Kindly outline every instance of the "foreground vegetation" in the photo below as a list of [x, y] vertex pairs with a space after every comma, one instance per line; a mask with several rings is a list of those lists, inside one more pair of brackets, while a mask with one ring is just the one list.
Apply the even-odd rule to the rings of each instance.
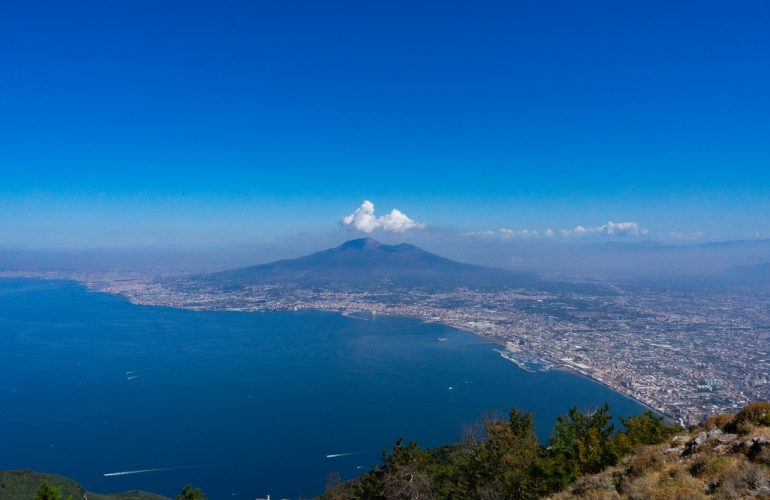
[[749, 498], [770, 499], [770, 403], [756, 403], [749, 405], [736, 415], [726, 414], [715, 416], [701, 424], [658, 445], [642, 446], [615, 466], [606, 469], [600, 473], [583, 477], [567, 490], [553, 496], [554, 500], [563, 500], [580, 498], [599, 499], [680, 499], [684, 500]]
[[391, 453], [383, 453], [382, 465], [350, 482], [330, 486], [322, 497], [326, 499], [528, 499], [532, 498], [571, 499], [625, 499], [770, 498], [770, 402], [750, 404], [737, 414], [718, 415], [688, 430], [666, 425], [661, 418], [649, 412], [621, 421], [622, 429], [615, 431], [607, 405], [587, 415], [574, 409], [558, 419], [547, 446], [540, 444], [535, 436], [531, 414], [513, 410], [507, 420], [489, 420], [485, 422], [483, 435], [459, 445], [423, 450], [415, 443], [397, 442]]
[[506, 421], [492, 419], [485, 422], [482, 436], [459, 445], [423, 450], [417, 444], [398, 441], [390, 453], [383, 453], [382, 464], [355, 480], [330, 486], [324, 494], [325, 499], [457, 499], [461, 498], [502, 499], [550, 498], [554, 500], [583, 499], [633, 499], [770, 498], [770, 403], [761, 402], [748, 405], [738, 413], [718, 415], [688, 430], [666, 425], [661, 418], [649, 412], [621, 421], [622, 429], [615, 431], [607, 405], [587, 415], [574, 409], [558, 420], [547, 445], [540, 444], [535, 436], [531, 414], [513, 410]]
[[532, 415], [513, 409], [506, 420], [489, 419], [485, 422], [480, 437], [469, 437], [464, 444], [424, 450], [416, 444], [398, 441], [390, 453], [384, 453], [382, 464], [356, 480], [328, 488], [324, 495], [326, 499], [360, 498], [373, 499], [466, 499], [539, 498], [562, 490], [584, 474], [595, 473], [615, 464], [639, 446], [660, 443], [677, 433], [681, 429], [665, 425], [662, 418], [649, 412], [627, 419], [621, 419], [622, 430], [616, 432], [608, 406], [604, 406], [591, 413], [583, 413], [574, 408], [566, 415], [557, 419], [554, 431], [547, 446], [539, 443], [535, 434]]

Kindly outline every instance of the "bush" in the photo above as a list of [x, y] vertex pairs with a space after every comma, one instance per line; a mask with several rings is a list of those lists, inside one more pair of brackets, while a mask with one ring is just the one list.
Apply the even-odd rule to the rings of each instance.
[[770, 426], [770, 402], [757, 402], [748, 405], [736, 415], [733, 421], [736, 427], [744, 423], [748, 423], [763, 426]]
[[726, 413], [715, 415], [708, 418], [702, 425], [703, 429], [707, 431], [717, 429], [725, 431], [729, 431], [731, 425], [735, 416], [732, 414]]
[[206, 495], [198, 488], [194, 488], [190, 485], [186, 485], [183, 489], [180, 495], [176, 496], [176, 500], [206, 500]]
[[695, 459], [692, 463], [689, 468], [690, 473], [695, 477], [702, 478], [713, 484], [719, 483], [729, 472], [736, 467], [737, 460], [733, 457], [716, 457], [702, 456]]
[[758, 463], [770, 466], [770, 447], [763, 447], [754, 457], [754, 461]]
[[659, 449], [653, 446], [645, 446], [638, 449], [636, 454], [632, 457], [628, 463], [628, 475], [632, 477], [640, 477], [654, 471], [656, 472], [663, 469], [664, 461]]
[[770, 487], [770, 479], [768, 476], [767, 469], [761, 466], [748, 462], [739, 467], [736, 467], [726, 474], [724, 478], [716, 492], [716, 498], [740, 498], [748, 496], [752, 491], [764, 489]]
[[61, 500], [62, 496], [62, 491], [61, 487], [57, 487], [49, 485], [48, 481], [44, 481], [39, 487], [36, 492], [35, 500]]
[[572, 494], [581, 498], [619, 498], [613, 479], [610, 475], [604, 473], [600, 475], [589, 475], [579, 479], [572, 489]]
[[647, 500], [654, 497], [654, 493], [656, 489], [650, 478], [645, 476], [637, 478], [632, 481], [623, 483], [622, 493], [623, 492], [629, 500]]

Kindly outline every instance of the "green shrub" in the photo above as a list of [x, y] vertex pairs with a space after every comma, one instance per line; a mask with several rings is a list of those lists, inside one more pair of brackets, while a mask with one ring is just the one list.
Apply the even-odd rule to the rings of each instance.
[[46, 481], [41, 484], [36, 492], [35, 500], [61, 500], [62, 496], [62, 491], [61, 487], [56, 487], [51, 485]]
[[198, 488], [194, 488], [188, 484], [183, 489], [180, 495], [176, 496], [176, 500], [206, 500], [206, 495]]

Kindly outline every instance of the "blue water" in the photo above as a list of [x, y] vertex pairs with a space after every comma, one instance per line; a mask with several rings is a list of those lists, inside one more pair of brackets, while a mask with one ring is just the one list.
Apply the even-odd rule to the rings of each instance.
[[[574, 405], [586, 410], [608, 401], [616, 414], [640, 413], [640, 405], [589, 380], [564, 372], [526, 373], [500, 357], [485, 339], [446, 327], [405, 318], [381, 317], [366, 321], [328, 313], [247, 313], [197, 312], [132, 305], [120, 297], [87, 291], [73, 282], [0, 279], [0, 469], [29, 468], [70, 476], [92, 491], [111, 492], [140, 488], [172, 496], [187, 482], [201, 487], [212, 498], [296, 497], [320, 494], [330, 471], [349, 478], [378, 462], [380, 453], [400, 436], [430, 446], [459, 441], [464, 428], [479, 422], [486, 412], [505, 416], [512, 405], [534, 411], [540, 437], [548, 436], [555, 417]], [[108, 477], [103, 474], [149, 469], [167, 469]]]

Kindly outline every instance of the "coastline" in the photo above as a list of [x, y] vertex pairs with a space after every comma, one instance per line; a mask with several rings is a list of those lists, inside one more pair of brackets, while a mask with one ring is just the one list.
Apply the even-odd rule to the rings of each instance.
[[597, 378], [593, 377], [564, 365], [558, 365], [552, 369], [554, 370], [567, 372], [573, 375], [579, 376], [586, 379], [604, 386], [610, 389], [614, 392], [624, 397], [637, 403], [658, 415], [673, 421], [672, 417], [659, 410], [642, 400], [637, 398], [632, 395], [618, 389], [609, 383]]
[[[68, 276], [61, 273], [24, 273], [2, 272], [0, 278], [13, 278], [70, 281], [81, 285], [88, 291], [107, 294], [119, 297], [134, 305], [149, 307], [165, 307], [173, 309], [192, 311], [235, 312], [259, 313], [264, 312], [296, 312], [309, 311], [336, 314], [345, 317], [360, 320], [369, 320], [358, 315], [363, 313], [383, 316], [404, 318], [425, 323], [434, 323], [466, 333], [474, 335], [504, 349], [509, 339], [489, 335], [463, 324], [458, 324], [435, 317], [426, 318], [416, 315], [394, 314], [384, 308], [377, 310], [370, 308], [351, 309], [312, 307], [292, 307], [266, 308], [241, 307], [192, 306], [170, 303], [149, 303], [138, 299], [127, 291], [108, 286], [104, 286], [112, 281], [98, 281], [91, 278], [79, 276]], [[544, 358], [538, 354], [523, 350], [528, 355], [549, 366], [548, 370], [558, 370], [579, 376], [601, 385], [655, 413], [674, 421], [673, 416], [665, 413], [643, 400], [615, 386], [611, 383], [567, 365], [561, 361]], [[518, 363], [504, 356], [502, 351], [492, 349], [523, 372], [533, 373]]]

